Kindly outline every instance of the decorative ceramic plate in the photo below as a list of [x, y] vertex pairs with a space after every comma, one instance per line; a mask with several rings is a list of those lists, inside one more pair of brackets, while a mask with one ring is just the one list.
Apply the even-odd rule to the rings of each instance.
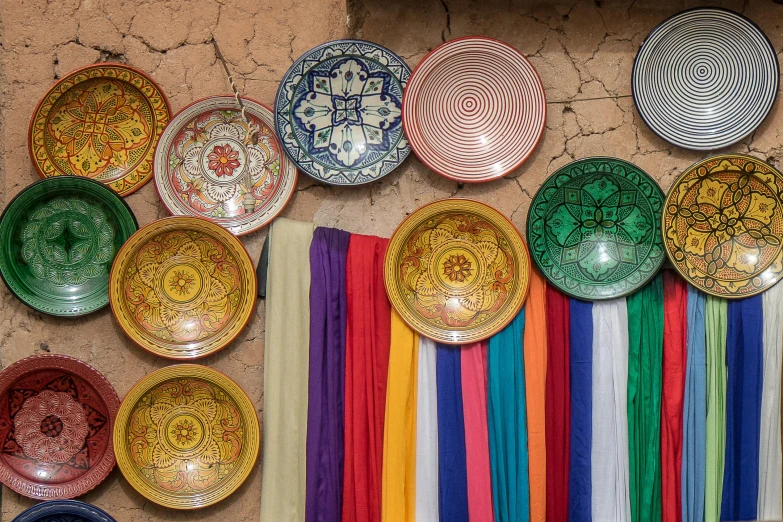
[[527, 249], [514, 225], [504, 216], [488, 205], [465, 199], [445, 199], [422, 207], [405, 219], [393, 235], [385, 256], [384, 276], [387, 293], [393, 306], [411, 328], [436, 341], [451, 344], [476, 342], [489, 337], [507, 325], [519, 311], [526, 296], [529, 283], [529, 260]]
[[261, 438], [259, 423], [254, 406], [242, 389], [232, 380], [218, 371], [200, 365], [184, 364], [166, 367], [149, 374], [134, 386], [123, 401], [114, 430], [114, 439], [118, 464], [124, 476], [137, 491], [148, 499], [166, 507], [182, 509], [198, 508], [213, 504], [229, 496], [244, 482], [256, 462]]
[[739, 298], [759, 294], [779, 281], [783, 272], [783, 250], [781, 244], [783, 233], [783, 174], [757, 158], [743, 155], [728, 154], [708, 158], [693, 165], [680, 175], [668, 192], [663, 218], [664, 239], [668, 255], [678, 272], [693, 285], [710, 294], [727, 298]]
[[725, 9], [710, 7], [684, 11], [664, 21], [650, 33], [638, 52], [633, 69], [632, 90], [637, 109], [648, 127], [661, 138], [676, 146], [697, 150], [710, 150], [722, 148], [737, 142], [755, 130], [768, 114], [775, 100], [779, 84], [779, 65], [775, 49], [761, 29], [742, 15]]
[[207, 218], [237, 235], [246, 234], [266, 225], [281, 211], [293, 194], [297, 178], [296, 168], [283, 152], [274, 130], [273, 116], [270, 110], [257, 102], [244, 98], [243, 103], [251, 120], [258, 128], [258, 141], [254, 144], [249, 137], [249, 128], [233, 96], [218, 96], [195, 102], [178, 113], [164, 131], [155, 152], [155, 183], [161, 199], [172, 214]]
[[89, 179], [69, 176], [41, 180], [27, 187], [10, 202], [0, 217], [0, 274], [10, 291], [28, 306], [47, 314], [62, 316], [78, 316], [98, 310], [108, 304], [108, 286], [111, 263], [120, 247], [139, 227], [129, 206], [116, 194], [98, 182]]
[[116, 522], [115, 519], [103, 511], [92, 505], [73, 500], [57, 500], [40, 503], [28, 509], [12, 520], [14, 522]]
[[41, 177], [74, 175], [92, 178], [108, 186], [123, 197], [144, 185], [152, 176], [154, 149], [159, 137], [170, 118], [168, 103], [165, 96], [155, 82], [142, 72], [127, 65], [115, 63], [100, 63], [72, 71], [52, 86], [36, 107], [30, 123], [28, 141], [30, 156]]
[[109, 382], [95, 369], [81, 361], [63, 355], [36, 355], [14, 363], [0, 373], [0, 435], [2, 442], [0, 453], [0, 479], [7, 487], [24, 496], [39, 499], [67, 499], [82, 495], [102, 482], [114, 467], [115, 461], [112, 432], [120, 403], [116, 393]]
[[431, 169], [444, 176], [462, 182], [485, 182], [501, 177], [517, 168], [528, 158], [539, 142], [545, 126], [546, 114], [546, 100], [543, 86], [536, 70], [523, 54], [506, 43], [483, 37], [467, 37], [449, 41], [436, 48], [421, 61], [412, 74], [403, 99], [403, 116], [405, 132], [417, 157]]
[[359, 185], [377, 180], [396, 168], [409, 155], [410, 149], [403, 133], [401, 115], [403, 91], [410, 75], [410, 69], [402, 59], [387, 49], [373, 43], [357, 40], [336, 40], [321, 45], [305, 53], [295, 62], [284, 76], [277, 93], [275, 105], [275, 126], [287, 153], [301, 171], [322, 182], [335, 185]]
[[158, 220], [142, 228], [127, 241], [118, 254], [110, 275], [109, 297], [113, 313], [120, 326], [133, 341], [154, 354], [173, 359], [189, 359], [206, 356], [224, 347], [234, 339], [249, 321], [254, 307], [257, 292], [254, 268], [247, 252], [240, 241], [223, 228], [205, 219], [182, 217], [171, 217]]
[[527, 235], [533, 259], [548, 281], [564, 292], [577, 298], [589, 300], [611, 299], [629, 294], [642, 286], [658, 272], [665, 258], [659, 225], [664, 196], [657, 183], [638, 167], [625, 161], [607, 157], [592, 157], [573, 162], [563, 167], [549, 177], [536, 194], [531, 204], [527, 221]]

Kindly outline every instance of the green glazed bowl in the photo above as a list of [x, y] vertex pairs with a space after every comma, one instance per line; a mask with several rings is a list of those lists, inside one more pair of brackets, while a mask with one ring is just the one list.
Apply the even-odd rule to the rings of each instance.
[[108, 290], [109, 274], [114, 257], [121, 246], [139, 227], [130, 208], [117, 194], [99, 182], [77, 176], [62, 176], [41, 180], [27, 187], [10, 202], [0, 217], [0, 275], [11, 292], [24, 303], [37, 311], [56, 316], [78, 316], [90, 313], [103, 307], [109, 303]]
[[665, 258], [660, 225], [664, 195], [655, 181], [645, 172], [631, 163], [612, 157], [590, 157], [573, 162], [561, 168], [547, 179], [533, 198], [527, 219], [527, 235], [531, 256], [549, 282], [568, 295], [585, 300], [601, 300], [617, 298], [633, 293], [647, 282], [658, 272]]

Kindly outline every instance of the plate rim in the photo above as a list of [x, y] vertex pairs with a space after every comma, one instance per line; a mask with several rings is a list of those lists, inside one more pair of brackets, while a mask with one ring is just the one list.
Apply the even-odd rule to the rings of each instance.
[[[661, 213], [663, 217], [663, 208], [666, 202], [666, 194], [658, 183], [652, 176], [639, 166], [627, 160], [610, 156], [589, 156], [572, 161], [560, 167], [547, 177], [541, 184], [531, 200], [526, 217], [526, 231], [527, 237], [531, 237], [531, 216], [536, 198], [546, 183], [560, 171], [574, 164], [584, 162], [588, 160], [605, 160], [624, 163], [633, 167], [645, 175], [651, 183], [660, 192], [662, 205]], [[551, 284], [564, 294], [570, 297], [587, 302], [597, 302], [626, 297], [640, 290], [660, 273], [668, 256], [663, 254], [659, 263], [658, 267], [654, 270], [635, 287], [613, 296], [605, 297], [594, 297], [589, 299], [584, 296], [575, 295], [555, 282], [551, 280], [548, 273], [540, 267], [536, 256], [531, 256], [531, 261], [538, 271], [546, 279], [547, 284]], [[666, 250], [662, 227], [660, 231], [662, 250]]]
[[[724, 7], [716, 6], [696, 6], [682, 10], [667, 17], [650, 30], [640, 45], [633, 62], [631, 70], [631, 95], [637, 115], [639, 114], [646, 127], [656, 136], [670, 145], [688, 150], [707, 152], [724, 149], [736, 144], [757, 130], [764, 122], [768, 118], [779, 98], [781, 67], [777, 51], [765, 31], [754, 21], [743, 14]], [[693, 147], [675, 142], [662, 135], [654, 128], [650, 124], [639, 107], [637, 101], [636, 86], [637, 64], [642, 51], [651, 36], [672, 19], [692, 11], [719, 11], [733, 15], [745, 20], [757, 30], [763, 37], [776, 59], [774, 61], [777, 72], [775, 76], [776, 85], [773, 97], [764, 115], [756, 126], [744, 135], [732, 141], [718, 146], [704, 147]]]
[[[161, 188], [158, 182], [158, 170], [156, 166], [159, 148], [167, 131], [173, 128], [172, 124], [182, 113], [196, 105], [214, 99], [231, 99], [236, 105], [236, 99], [233, 94], [223, 94], [206, 96], [189, 103], [171, 116], [169, 122], [164, 129], [156, 144], [153, 155], [153, 175], [155, 188], [159, 199], [171, 216], [193, 217], [206, 219], [224, 228], [219, 222], [204, 216], [189, 214], [177, 214], [173, 212], [167, 201], [161, 195]], [[299, 174], [298, 166], [285, 152], [283, 155], [293, 168], [293, 177], [292, 188], [280, 207], [267, 221], [247, 230], [237, 233], [232, 232], [226, 228], [229, 232], [238, 237], [250, 234], [270, 225], [272, 221], [279, 216], [291, 201], [296, 190]], [[254, 103], [268, 110], [272, 118], [272, 127], [275, 127], [275, 113], [269, 106], [253, 98], [246, 96], [240, 96], [240, 98]], [[272, 128], [273, 134], [282, 151], [286, 150], [277, 133], [276, 129]]]
[[[153, 221], [138, 229], [123, 245], [115, 256], [109, 276], [109, 302], [114, 322], [135, 345], [156, 356], [172, 361], [182, 361], [182, 364], [200, 359], [219, 352], [232, 344], [241, 333], [246, 329], [253, 317], [253, 313], [256, 309], [258, 300], [257, 291], [257, 279], [255, 275], [255, 267], [247, 249], [240, 239], [224, 228], [204, 218], [187, 216], [168, 216]], [[120, 270], [118, 261], [120, 254], [125, 251], [132, 236], [144, 231], [148, 234], [150, 230], [164, 226], [168, 221], [195, 220], [205, 223], [209, 227], [214, 227], [215, 232], [220, 235], [226, 234], [225, 239], [237, 243], [241, 248], [240, 252], [244, 252], [253, 276], [248, 278], [248, 283], [252, 283], [252, 302], [248, 308], [248, 313], [243, 325], [237, 329], [235, 333], [218, 347], [195, 355], [185, 356], [176, 356], [154, 351], [140, 342], [134, 335], [130, 334], [123, 323], [118, 318], [116, 298], [113, 298], [113, 282], [117, 276], [114, 274]]]
[[[182, 510], [191, 510], [203, 508], [223, 501], [236, 492], [247, 480], [258, 462], [262, 440], [261, 424], [255, 405], [245, 390], [232, 378], [225, 373], [212, 367], [196, 363], [178, 363], [163, 367], [145, 375], [134, 384], [124, 397], [118, 411], [112, 435], [117, 465], [125, 479], [137, 493], [158, 505], [168, 508]], [[172, 502], [165, 503], [144, 492], [148, 490], [155, 490], [137, 479], [135, 475], [128, 477], [135, 469], [126, 457], [127, 452], [125, 446], [120, 444], [132, 409], [141, 397], [154, 386], [173, 379], [186, 377], [206, 379], [198, 373], [205, 373], [210, 377], [209, 382], [224, 388], [233, 387], [235, 393], [231, 398], [236, 402], [246, 401], [248, 412], [254, 413], [249, 417], [251, 432], [247, 436], [246, 440], [252, 443], [251, 449], [252, 455], [241, 479], [225, 493], [208, 502], [176, 505]], [[123, 466], [129, 466], [128, 474]], [[138, 483], [145, 485], [137, 487]]]
[[[771, 284], [752, 293], [737, 295], [739, 294], [723, 294], [708, 290], [699, 285], [694, 284], [688, 276], [682, 272], [670, 253], [666, 239], [665, 232], [665, 219], [666, 213], [662, 211], [661, 224], [661, 230], [666, 258], [680, 277], [696, 289], [711, 296], [731, 300], [737, 300], [752, 297], [763, 293], [783, 280], [783, 271], [781, 271]], [[668, 204], [669, 195], [685, 176], [699, 165], [708, 161], [721, 157], [732, 156], [746, 158], [765, 165], [779, 174], [779, 178], [783, 181], [783, 173], [776, 167], [771, 165], [764, 160], [744, 153], [739, 153], [727, 152], [725, 153], [713, 154], [699, 160], [690, 165], [679, 174], [672, 183], [664, 198], [664, 206], [663, 210], [665, 210]], [[779, 203], [783, 204], [783, 200], [778, 198]], [[783, 253], [783, 246], [781, 250]]]
[[[168, 121], [166, 125], [171, 121], [172, 117], [171, 104], [166, 94], [157, 82], [146, 72], [137, 67], [119, 62], [111, 61], [94, 63], [79, 67], [68, 72], [50, 85], [36, 104], [29, 121], [27, 135], [26, 133], [27, 143], [28, 155], [35, 170], [39, 177], [43, 179], [47, 178], [36, 161], [33, 150], [33, 142], [32, 138], [34, 125], [36, 118], [41, 106], [55, 88], [66, 80], [74, 75], [91, 69], [107, 67], [114, 67], [127, 69], [146, 78], [157, 90], [161, 94], [168, 116]], [[143, 182], [135, 186], [131, 189], [121, 194], [115, 191], [108, 186], [99, 181], [97, 181], [114, 192], [120, 197], [124, 198], [135, 192], [144, 186], [154, 177], [154, 173]], [[151, 168], [154, 170], [154, 151], [158, 144], [152, 149], [153, 155]], [[87, 177], [74, 174], [70, 174], [75, 177]]]
[[[508, 326], [520, 312], [524, 306], [530, 291], [530, 273], [532, 269], [528, 245], [516, 226], [507, 216], [490, 205], [474, 199], [458, 197], [450, 197], [433, 201], [419, 207], [408, 215], [398, 224], [390, 238], [384, 257], [384, 270], [383, 275], [385, 292], [393, 310], [397, 313], [407, 326], [419, 335], [439, 343], [452, 346], [456, 346], [485, 341]], [[446, 204], [450, 202], [464, 202], [475, 204], [499, 215], [507, 222], [511, 231], [516, 233], [522, 247], [520, 261], [527, 260], [527, 273], [521, 298], [513, 313], [509, 314], [509, 318], [501, 322], [492, 333], [458, 341], [442, 339], [436, 339], [421, 332], [416, 325], [412, 324], [408, 317], [397, 309], [391, 296], [397, 293], [390, 290], [390, 275], [387, 268], [391, 262], [391, 258], [397, 254], [391, 250], [392, 242], [400, 230], [420, 211], [432, 206]], [[523, 261], [520, 265], [526, 265]]]
[[[310, 178], [327, 186], [344, 187], [357, 187], [373, 183], [389, 175], [394, 170], [400, 167], [410, 155], [412, 148], [404, 130], [403, 101], [406, 88], [412, 74], [412, 70], [403, 57], [385, 46], [368, 40], [356, 38], [337, 38], [320, 44], [308, 49], [295, 59], [282, 76], [275, 94], [273, 107], [274, 129], [285, 153], [298, 171], [300, 171]], [[400, 81], [403, 93], [401, 101], [401, 113], [402, 137], [407, 143], [407, 150], [400, 158], [396, 166], [384, 175], [374, 179], [361, 182], [348, 184], [331, 182], [315, 176], [303, 168], [299, 164], [290, 154], [280, 134], [278, 121], [280, 117], [276, 108], [286, 80], [304, 56], [338, 43], [353, 43], [371, 45], [396, 57], [409, 73], [408, 81], [404, 82]]]
[[[95, 184], [108, 191], [119, 200], [128, 212], [135, 226], [135, 232], [139, 230], [139, 226], [138, 221], [132, 209], [125, 199], [109, 187], [100, 182], [88, 177], [71, 175], [73, 176], [57, 176], [38, 179], [18, 192], [8, 203], [0, 214], [0, 225], [7, 212], [17, 200], [27, 191], [33, 187], [47, 183], [51, 183], [55, 180], [74, 180], [78, 183], [87, 182]], [[38, 312], [55, 317], [62, 317], [66, 318], [86, 316], [103, 309], [109, 304], [107, 291], [107, 302], [95, 308], [75, 313], [55, 313], [50, 310], [44, 310], [29, 303], [15, 292], [3, 272], [2, 267], [4, 263], [0, 262], [0, 279], [15, 298], [30, 308]], [[4, 257], [0, 254], [0, 261]], [[115, 252], [115, 258], [119, 251]]]
[[[412, 71], [408, 83], [410, 84], [415, 74], [430, 56], [444, 47], [454, 43], [466, 40], [485, 41], [501, 44], [517, 53], [524, 61], [528, 63], [535, 74], [544, 100], [542, 117], [543, 123], [533, 146], [515, 165], [510, 168], [504, 169], [501, 173], [489, 178], [480, 180], [462, 178], [438, 169], [423, 159], [411, 143], [410, 137], [408, 141], [411, 149], [419, 161], [432, 171], [453, 181], [460, 183], [469, 183], [474, 184], [487, 183], [504, 177], [523, 165], [537, 149], [546, 131], [546, 123], [548, 114], [547, 97], [545, 88], [539, 72], [524, 53], [512, 45], [500, 39], [482, 35], [469, 35], [452, 39], [442, 43], [427, 53], [417, 64]], [[410, 96], [407, 86], [403, 94], [402, 111], [403, 128], [407, 138], [408, 125], [405, 110], [406, 102]]]
[[[69, 366], [81, 367], [91, 377], [89, 378], [77, 374], [81, 379], [89, 383], [96, 391], [108, 410], [108, 430], [113, 433], [120, 406], [119, 396], [109, 380], [99, 371], [87, 362], [68, 355], [51, 353], [28, 356], [13, 363], [0, 372], [0, 396], [6, 393], [9, 387], [21, 377], [35, 370], [49, 369], [59, 369], [71, 373], [75, 373]], [[44, 492], [58, 491], [64, 488], [69, 482], [50, 485], [36, 484], [14, 472], [10, 472], [0, 459], [0, 473], [4, 485], [22, 496], [39, 500], [68, 500], [91, 491], [107, 479], [117, 462], [113, 439], [109, 437], [103, 458], [92, 468], [75, 481], [84, 482], [93, 475], [98, 479], [70, 495], [35, 494], [30, 492], [36, 490]], [[7, 483], [8, 478], [16, 478], [16, 483]], [[18, 483], [23, 483], [29, 488], [26, 492]], [[102, 464], [104, 469], [98, 469]]]
[[39, 522], [42, 517], [55, 516], [62, 514], [86, 516], [85, 511], [91, 518], [90, 522], [117, 522], [112, 516], [96, 506], [80, 501], [69, 499], [67, 500], [49, 500], [35, 505], [27, 509], [15, 517], [11, 522]]

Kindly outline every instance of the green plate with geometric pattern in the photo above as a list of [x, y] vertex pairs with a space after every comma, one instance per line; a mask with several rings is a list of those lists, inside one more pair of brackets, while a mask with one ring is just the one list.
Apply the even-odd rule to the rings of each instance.
[[90, 313], [107, 305], [109, 274], [114, 257], [121, 246], [139, 227], [129, 206], [115, 193], [101, 183], [84, 177], [60, 176], [38, 181], [25, 189], [10, 202], [0, 217], [0, 275], [11, 292], [31, 308], [47, 314], [59, 316], [78, 316]]
[[637, 166], [617, 158], [591, 157], [573, 162], [561, 168], [547, 179], [533, 198], [527, 218], [527, 237], [532, 258], [549, 282], [565, 293], [580, 299], [591, 300], [612, 299], [630, 294], [642, 286], [658, 272], [665, 258], [662, 235], [660, 227], [664, 194], [654, 180]]

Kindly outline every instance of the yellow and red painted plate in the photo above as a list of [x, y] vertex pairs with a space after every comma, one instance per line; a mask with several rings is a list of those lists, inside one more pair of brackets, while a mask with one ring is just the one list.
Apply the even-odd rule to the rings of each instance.
[[232, 379], [214, 369], [194, 364], [180, 364], [166, 367], [147, 375], [132, 388], [121, 404], [113, 436], [118, 465], [132, 487], [149, 500], [166, 507], [180, 509], [195, 509], [216, 503], [232, 494], [247, 478], [257, 459], [261, 438], [259, 422], [254, 406], [244, 391]]
[[726, 154], [708, 158], [693, 165], [680, 175], [670, 189], [666, 198], [662, 220], [665, 246], [670, 259], [679, 273], [694, 286], [712, 295], [727, 298], [741, 298], [758, 294], [778, 282], [783, 274], [783, 174], [761, 160], [750, 156], [735, 154]]
[[255, 304], [257, 285], [252, 261], [240, 241], [227, 230], [205, 219], [188, 217], [169, 217], [151, 223], [132, 235], [119, 251], [113, 264], [109, 284], [109, 299], [113, 313], [120, 326], [133, 341], [154, 354], [173, 359], [192, 359], [208, 355], [224, 347], [234, 339], [249, 321]]
[[156, 83], [140, 70], [120, 63], [100, 63], [75, 70], [56, 82], [40, 101], [34, 112], [29, 126], [28, 145], [31, 161], [42, 178], [66, 175], [84, 176], [102, 182], [123, 197], [132, 193], [151, 179], [153, 172], [153, 158], [156, 145], [171, 116], [167, 99]]
[[384, 276], [387, 293], [393, 306], [407, 324], [419, 333], [436, 341], [449, 344], [462, 344], [483, 340], [498, 332], [509, 323], [520, 310], [528, 291], [530, 263], [527, 249], [514, 225], [495, 209], [479, 202], [463, 199], [446, 199], [426, 205], [410, 215], [402, 222], [392, 237], [385, 256]]

